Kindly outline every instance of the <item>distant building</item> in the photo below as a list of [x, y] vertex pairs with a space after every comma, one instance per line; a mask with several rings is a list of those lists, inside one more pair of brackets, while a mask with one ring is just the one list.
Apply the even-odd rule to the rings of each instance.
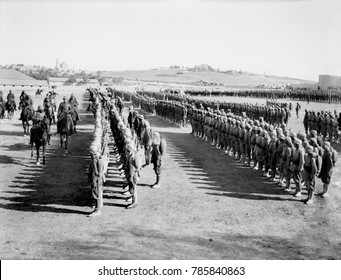
[[319, 89], [323, 90], [334, 89], [341, 89], [341, 76], [323, 75], [319, 75], [319, 84], [318, 82]]
[[61, 63], [57, 57], [55, 68], [62, 71], [66, 71], [69, 70], [68, 66], [65, 61], [62, 62]]
[[0, 86], [9, 87], [47, 87], [48, 85], [47, 81], [45, 80], [37, 80], [33, 78], [18, 71], [11, 69], [0, 69]]

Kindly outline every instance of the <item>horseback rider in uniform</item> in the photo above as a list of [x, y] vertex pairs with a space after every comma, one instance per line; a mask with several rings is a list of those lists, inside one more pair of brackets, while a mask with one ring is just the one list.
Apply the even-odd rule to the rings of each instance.
[[32, 144], [33, 138], [32, 140], [33, 131], [39, 127], [41, 127], [41, 124], [44, 119], [46, 117], [43, 106], [39, 105], [37, 109], [37, 110], [32, 118], [33, 127], [31, 129], [30, 140], [30, 144]]
[[[67, 99], [64, 95], [63, 100], [62, 104], [61, 102], [58, 108], [57, 117], [58, 121], [57, 126], [57, 131], [61, 130], [60, 129], [60, 120], [67, 116], [66, 115], [66, 114], [71, 111], [76, 112], [76, 119], [77, 119], [78, 114], [77, 113], [71, 106], [69, 102], [67, 102]], [[75, 119], [72, 118], [74, 123], [74, 133], [76, 133], [76, 121]]]
[[14, 96], [14, 95], [10, 89], [9, 92], [7, 96], [7, 100], [8, 102], [11, 98], [14, 102], [15, 97]]

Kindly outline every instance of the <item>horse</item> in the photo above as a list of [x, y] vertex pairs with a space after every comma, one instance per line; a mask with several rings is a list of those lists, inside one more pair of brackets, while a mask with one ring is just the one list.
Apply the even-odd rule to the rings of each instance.
[[38, 95], [42, 96], [43, 89], [37, 89], [36, 93], [35, 94], [36, 99]]
[[3, 119], [5, 114], [5, 106], [1, 101], [0, 103], [0, 119]]
[[[29, 133], [30, 129], [29, 131], [30, 124], [29, 126], [29, 121], [32, 120], [32, 119], [34, 115], [34, 110], [30, 110], [27, 106], [22, 106], [21, 119], [24, 131], [24, 136]], [[19, 107], [20, 109], [20, 106]]]
[[33, 157], [33, 144], [35, 144], [37, 157], [36, 164], [36, 165], [40, 165], [39, 157], [40, 155], [40, 147], [44, 148], [43, 149], [43, 165], [45, 165], [45, 152], [46, 144], [50, 142], [49, 135], [48, 130], [49, 132], [49, 120], [46, 118], [44, 118], [39, 125], [32, 127], [30, 133], [31, 154], [31, 157]]
[[16, 104], [14, 100], [13, 99], [9, 99], [5, 104], [5, 107], [8, 112], [8, 119], [12, 120], [11, 119], [13, 118], [14, 112], [16, 109]]
[[54, 125], [56, 121], [55, 120], [54, 109], [53, 105], [48, 105], [47, 107], [46, 105], [44, 110], [46, 115], [50, 122], [50, 126], [52, 123], [52, 121]]
[[64, 142], [65, 144], [65, 152], [67, 152], [68, 142], [68, 138], [75, 133], [75, 125], [74, 127], [75, 120], [74, 113], [71, 109], [69, 112], [65, 112], [60, 115], [57, 124], [57, 131], [60, 135], [60, 147], [62, 147]]

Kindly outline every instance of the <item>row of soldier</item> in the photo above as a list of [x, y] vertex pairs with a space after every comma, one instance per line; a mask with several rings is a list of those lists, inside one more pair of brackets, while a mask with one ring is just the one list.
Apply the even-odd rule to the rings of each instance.
[[224, 150], [226, 155], [233, 157], [238, 160], [246, 166], [252, 168], [273, 181], [278, 177], [279, 185], [285, 187], [285, 191], [291, 192], [291, 179], [295, 184], [295, 189], [292, 194], [296, 197], [300, 197], [303, 184], [307, 187], [308, 197], [303, 201], [308, 204], [313, 203], [313, 196], [315, 189], [315, 180], [318, 176], [322, 179], [323, 187], [322, 196], [327, 196], [332, 172], [334, 166], [337, 159], [337, 154], [328, 141], [323, 142], [321, 138], [317, 136], [317, 132], [313, 130], [309, 136], [302, 133], [296, 134], [292, 133], [284, 126], [275, 128], [262, 119], [259, 121], [241, 117], [230, 113], [226, 117], [219, 111], [198, 111], [192, 119], [193, 135], [209, 143], [217, 148]]
[[[102, 102], [110, 106], [110, 110], [109, 115], [110, 125], [116, 146], [114, 150], [118, 156], [119, 169], [121, 173], [125, 178], [127, 182], [127, 186], [124, 188], [125, 194], [131, 202], [127, 207], [127, 209], [137, 207], [137, 185], [140, 175], [141, 168], [148, 166], [152, 163], [156, 177], [156, 182], [151, 186], [154, 188], [160, 188], [162, 154], [163, 156], [165, 149], [165, 140], [161, 138], [159, 133], [153, 131], [148, 122], [143, 116], [139, 114], [131, 107], [128, 114], [128, 117], [125, 116], [124, 112], [117, 107], [120, 97], [115, 95], [107, 96], [104, 94], [100, 94], [107, 97], [102, 99]], [[95, 210], [91, 216], [98, 215], [100, 212]], [[141, 165], [144, 160], [145, 164]], [[94, 198], [99, 197], [95, 195]]]
[[308, 133], [313, 130], [317, 131], [317, 134], [325, 139], [330, 141], [337, 142], [340, 140], [341, 122], [341, 113], [337, 114], [336, 109], [334, 112], [326, 111], [317, 111], [319, 112], [305, 110], [305, 113], [303, 121], [305, 132]]
[[[193, 130], [193, 134], [211, 143], [212, 145], [225, 150], [228, 155], [232, 156], [241, 161], [247, 166], [251, 166], [251, 160], [253, 164], [252, 168], [258, 170], [271, 179], [275, 180], [277, 174], [279, 174], [279, 184], [282, 185], [286, 182], [286, 191], [290, 186], [290, 180], [293, 179], [296, 185], [295, 196], [299, 197], [301, 194], [302, 181], [308, 187], [308, 197], [305, 201], [311, 204], [315, 185], [313, 178], [319, 175], [323, 178], [324, 190], [321, 194], [326, 195], [330, 181], [330, 169], [332, 169], [335, 163], [336, 154], [327, 140], [324, 144], [321, 137], [319, 142], [313, 140], [318, 138], [316, 130], [312, 130], [308, 138], [306, 134], [300, 133], [297, 136], [289, 131], [284, 123], [279, 126], [274, 126], [268, 123], [262, 118], [259, 121], [246, 118], [246, 114], [239, 116], [228, 110], [226, 115], [225, 111], [209, 109], [207, 110], [203, 109], [195, 109], [188, 114]], [[319, 156], [322, 158], [323, 154], [321, 153], [322, 145], [327, 151], [324, 162], [332, 162], [332, 164], [322, 166], [322, 159], [319, 159], [317, 151], [319, 150]], [[300, 164], [297, 164], [297, 155], [304, 155]], [[311, 172], [313, 166], [315, 171]], [[288, 154], [290, 150], [290, 157]]]
[[289, 94], [289, 97], [293, 100], [297, 100], [310, 102], [321, 102], [336, 103], [340, 103], [341, 101], [341, 94], [340, 90], [336, 91], [337, 90], [323, 90], [303, 89], [297, 89], [295, 90], [291, 90]]
[[182, 126], [186, 125], [188, 119], [191, 119], [194, 110], [199, 109], [221, 109], [226, 112], [229, 111], [239, 115], [247, 114], [251, 119], [258, 119], [262, 116], [265, 121], [278, 126], [282, 124], [287, 124], [291, 115], [289, 110], [284, 106], [275, 102], [264, 105], [257, 105], [246, 103], [234, 103], [203, 100], [199, 101], [191, 98], [183, 98], [181, 101], [157, 100], [148, 96], [143, 96], [139, 94], [134, 94], [130, 93], [129, 99], [131, 99], [134, 105], [141, 108], [145, 111], [150, 113], [154, 113]]

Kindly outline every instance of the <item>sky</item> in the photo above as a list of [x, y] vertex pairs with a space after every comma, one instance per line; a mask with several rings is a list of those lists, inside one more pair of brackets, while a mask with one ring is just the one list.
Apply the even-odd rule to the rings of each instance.
[[341, 75], [341, 1], [337, 0], [108, 0], [48, 0], [0, 0], [0, 65], [17, 64], [39, 65], [54, 67], [57, 58], [75, 69], [96, 70], [134, 70], [176, 65], [191, 67], [201, 64], [207, 64], [223, 70], [239, 70], [312, 80], [317, 82], [319, 74]]

